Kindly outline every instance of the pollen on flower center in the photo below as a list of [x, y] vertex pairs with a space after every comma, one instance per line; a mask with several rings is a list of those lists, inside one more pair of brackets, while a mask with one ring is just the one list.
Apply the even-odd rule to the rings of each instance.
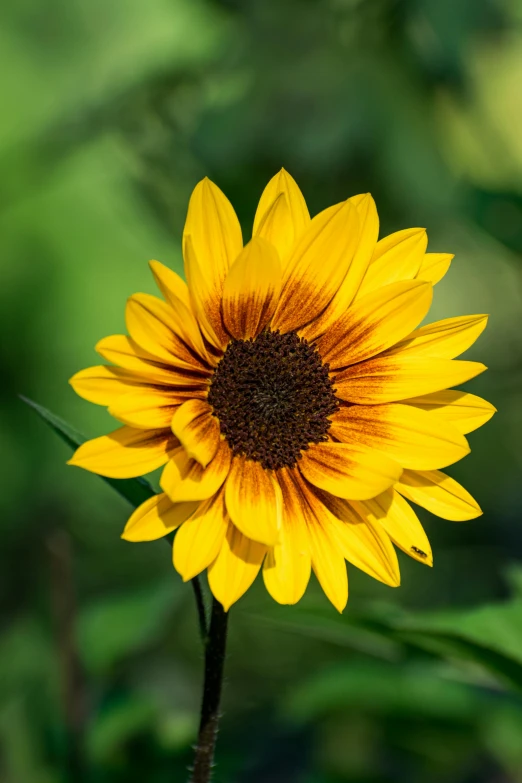
[[213, 375], [208, 396], [208, 400], [233, 453], [258, 461], [267, 469], [275, 470], [295, 465], [301, 454], [310, 444], [325, 441], [331, 422], [329, 418], [339, 405], [329, 376], [328, 365], [324, 365], [318, 352], [313, 346], [293, 332], [283, 334], [265, 330], [255, 339], [232, 341], [228, 346]]

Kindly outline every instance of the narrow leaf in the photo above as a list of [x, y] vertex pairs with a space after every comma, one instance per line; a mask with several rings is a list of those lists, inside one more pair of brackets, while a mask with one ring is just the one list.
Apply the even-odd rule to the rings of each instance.
[[[469, 609], [454, 609], [436, 612], [412, 613], [393, 605], [379, 604], [358, 612], [354, 610], [341, 616], [324, 616], [324, 610], [294, 607], [291, 615], [286, 615], [280, 606], [267, 612], [263, 618], [266, 623], [287, 631], [339, 645], [361, 650], [366, 646], [365, 653], [392, 660], [402, 646], [403, 654], [410, 654], [421, 651], [445, 660], [458, 660], [478, 663], [502, 682], [512, 684], [522, 691], [522, 599], [517, 595], [511, 600], [479, 606]], [[372, 641], [380, 638], [393, 646], [381, 648]]]
[[[79, 433], [65, 421], [34, 401], [20, 395], [20, 399], [34, 410], [46, 423], [66, 444], [75, 449], [88, 439]], [[115, 479], [100, 477], [130, 503], [136, 507], [156, 493], [151, 484], [145, 479], [141, 477], [130, 479]]]

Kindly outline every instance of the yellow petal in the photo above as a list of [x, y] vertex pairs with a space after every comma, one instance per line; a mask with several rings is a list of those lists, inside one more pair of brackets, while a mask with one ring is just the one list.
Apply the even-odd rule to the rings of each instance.
[[227, 510], [233, 522], [243, 534], [255, 541], [269, 545], [274, 545], [278, 540], [281, 523], [281, 508], [282, 504], [280, 488], [272, 472], [264, 469], [259, 462], [236, 456], [233, 461], [226, 483], [225, 496]]
[[222, 307], [224, 323], [229, 333], [237, 339], [247, 339], [256, 337], [264, 328], [274, 313], [281, 289], [281, 265], [276, 251], [266, 240], [255, 237], [244, 249], [231, 267], [224, 282]]
[[175, 327], [174, 332], [204, 361], [208, 361], [208, 356], [198, 323], [192, 312], [190, 305], [180, 295], [184, 290], [180, 284], [186, 285], [174, 271], [157, 261], [151, 261], [150, 266], [157, 284], [171, 308], [171, 319]]
[[427, 244], [427, 237], [425, 229], [418, 228], [399, 231], [381, 239], [377, 244], [370, 264], [357, 294], [357, 298], [361, 297], [378, 288], [391, 283], [415, 278], [423, 261]]
[[253, 235], [262, 237], [272, 244], [277, 250], [281, 260], [284, 265], [292, 249], [310, 223], [310, 217], [305, 200], [295, 180], [282, 168], [270, 181], [266, 187], [261, 197], [254, 220]]
[[404, 472], [396, 488], [404, 497], [440, 517], [454, 521], [463, 521], [475, 518], [483, 513], [474, 498], [457, 482], [440, 471], [404, 471]]
[[348, 581], [345, 560], [339, 545], [331, 515], [327, 514], [324, 504], [320, 500], [307, 486], [301, 478], [300, 484], [303, 497], [310, 510], [307, 520], [309, 541], [312, 565], [315, 574], [325, 594], [339, 612], [342, 612], [346, 605], [348, 598]]
[[238, 255], [242, 248], [242, 237], [240, 225], [231, 203], [221, 190], [206, 177], [196, 185], [190, 199], [183, 233], [192, 236], [194, 249], [201, 264], [203, 264], [210, 277], [219, 278], [223, 281], [229, 267]]
[[348, 271], [357, 248], [359, 233], [359, 219], [356, 207], [348, 201], [319, 213], [311, 222], [294, 249], [283, 274], [283, 287], [280, 300], [272, 323], [272, 328], [287, 332], [304, 325], [320, 314], [333, 298]]
[[202, 500], [210, 498], [218, 491], [226, 479], [230, 466], [230, 450], [227, 443], [221, 440], [217, 453], [205, 469], [195, 460], [189, 457], [183, 448], [175, 451], [163, 471], [160, 482], [160, 486], [167, 494], [173, 502], [178, 503], [183, 501]]
[[119, 368], [100, 365], [82, 370], [74, 375], [69, 381], [75, 392], [81, 397], [93, 403], [106, 406], [110, 405], [121, 396], [141, 388], [145, 382], [143, 376], [135, 372]]
[[174, 392], [170, 393], [153, 388], [142, 387], [135, 391], [118, 397], [109, 408], [109, 413], [124, 424], [140, 429], [154, 429], [169, 428], [175, 411], [181, 403], [186, 400], [186, 396], [178, 395]]
[[349, 199], [349, 202], [356, 206], [360, 224], [360, 232], [357, 247], [350, 267], [337, 292], [328, 306], [315, 320], [305, 326], [299, 333], [311, 342], [324, 333], [347, 311], [355, 296], [372, 257], [378, 239], [379, 221], [377, 210], [373, 197], [369, 193], [358, 195]]
[[345, 560], [335, 540], [322, 528], [317, 524], [310, 528], [309, 533], [313, 570], [325, 594], [338, 611], [342, 613], [348, 599], [348, 580]]
[[187, 277], [191, 298], [191, 308], [195, 314], [202, 333], [209, 344], [220, 352], [224, 350], [229, 339], [222, 320], [221, 305], [222, 288], [224, 280], [217, 286], [210, 291], [204, 267], [197, 258], [190, 235], [185, 234], [183, 238], [183, 253], [185, 261], [185, 273]]
[[170, 373], [172, 369], [169, 365], [159, 362], [156, 357], [146, 351], [130, 338], [124, 335], [112, 335], [102, 339], [96, 344], [95, 349], [103, 358], [121, 367], [148, 375], [154, 375], [158, 383], [171, 383]]
[[210, 565], [218, 555], [223, 545], [228, 523], [225, 512], [222, 491], [210, 499], [200, 504], [198, 510], [181, 527], [176, 534], [173, 549], [173, 565], [185, 581], [192, 579]]
[[178, 323], [170, 306], [156, 297], [146, 294], [135, 294], [129, 298], [125, 313], [127, 329], [135, 342], [158, 359], [176, 367], [203, 372], [208, 371], [205, 365], [187, 345], [177, 333]]
[[77, 466], [102, 476], [113, 478], [133, 478], [153, 471], [166, 463], [170, 452], [179, 445], [175, 437], [167, 430], [147, 430], [135, 429], [125, 426], [107, 435], [87, 441], [78, 448], [68, 464]]
[[128, 541], [135, 542], [152, 541], [163, 537], [174, 530], [194, 513], [200, 503], [182, 503], [174, 505], [165, 494], [159, 494], [148, 499], [137, 508], [127, 522], [122, 538]]
[[282, 267], [286, 266], [286, 262], [291, 251], [295, 243], [293, 236], [293, 230], [291, 214], [285, 194], [281, 192], [277, 195], [260, 220], [254, 223], [253, 237], [260, 237], [272, 245], [276, 250], [280, 258], [283, 262]]
[[208, 572], [209, 585], [214, 596], [223, 606], [226, 611], [246, 592], [256, 578], [266, 553], [266, 546], [253, 541], [242, 534], [233, 524], [229, 522], [227, 533], [217, 557], [210, 566]]
[[185, 275], [189, 288], [193, 309], [208, 340], [218, 347], [226, 344], [227, 338], [221, 320], [221, 298], [224, 280], [231, 265], [242, 249], [241, 229], [232, 205], [219, 188], [206, 177], [195, 187], [190, 200], [183, 238], [183, 249], [185, 264]]
[[332, 371], [367, 359], [394, 345], [417, 326], [429, 310], [432, 299], [432, 288], [431, 284], [415, 281], [405, 281], [384, 286], [359, 299], [342, 317], [337, 320], [317, 342], [317, 347], [324, 362], [328, 362]]
[[399, 352], [417, 357], [429, 357], [445, 359], [452, 359], [458, 356], [468, 349], [477, 339], [485, 328], [488, 320], [488, 315], [472, 315], [446, 319], [428, 325], [414, 331], [411, 335], [394, 346], [393, 352]]
[[[199, 390], [206, 388], [210, 377], [210, 371], [204, 371], [200, 369], [185, 369], [158, 362], [129, 338], [123, 335], [113, 335], [103, 339], [96, 345], [96, 349], [103, 357], [120, 366], [116, 368], [105, 368], [118, 373], [121, 367], [132, 372], [120, 372], [122, 378], [128, 377], [132, 381], [149, 386], [187, 387], [191, 387]], [[194, 395], [201, 396], [200, 390]]]
[[180, 300], [187, 309], [191, 312], [191, 305], [189, 289], [185, 281], [175, 272], [156, 260], [150, 260], [149, 265], [155, 278], [157, 284], [166, 300], [172, 304]]
[[432, 283], [433, 286], [440, 281], [447, 272], [454, 257], [454, 254], [438, 253], [426, 253], [416, 276], [417, 278]]
[[403, 402], [429, 412], [443, 420], [451, 422], [463, 435], [475, 430], [490, 420], [496, 411], [495, 407], [485, 400], [475, 395], [456, 390], [446, 390], [409, 399]]
[[270, 595], [280, 604], [296, 604], [305, 592], [311, 574], [311, 559], [307, 520], [311, 521], [311, 511], [299, 488], [297, 472], [284, 469], [276, 472], [282, 493], [282, 523], [279, 532], [279, 542], [268, 550], [263, 569], [264, 583]]
[[215, 455], [218, 449], [220, 441], [220, 429], [217, 419], [212, 415], [210, 407], [206, 401], [191, 399], [181, 405], [174, 414], [171, 425], [172, 431], [177, 437], [190, 456], [199, 462], [205, 468]]
[[395, 404], [370, 406], [356, 405], [340, 408], [333, 416], [330, 434], [335, 438], [346, 444], [357, 444], [383, 452], [393, 459], [403, 467], [415, 469], [429, 469], [445, 467], [463, 458], [470, 450], [465, 437], [449, 422], [445, 422], [429, 413], [407, 405]]
[[433, 565], [433, 557], [431, 547], [425, 532], [417, 516], [409, 504], [393, 487], [374, 499], [359, 502], [354, 504], [365, 519], [369, 515], [376, 523], [380, 523], [393, 542], [408, 555], [422, 563], [431, 566]]
[[337, 396], [346, 401], [361, 404], [378, 404], [403, 400], [420, 395], [428, 394], [450, 386], [459, 385], [476, 376], [487, 369], [484, 364], [468, 361], [422, 358], [403, 355], [399, 352], [393, 355], [382, 355], [349, 367], [336, 374], [334, 381]]
[[301, 474], [314, 485], [339, 497], [353, 499], [364, 499], [373, 497], [382, 492], [399, 479], [402, 472], [400, 466], [386, 455], [360, 446], [329, 442], [313, 444], [303, 454], [298, 464]]
[[317, 496], [323, 502], [325, 513], [329, 514], [339, 549], [347, 561], [374, 578], [394, 588], [400, 584], [400, 572], [396, 553], [388, 535], [383, 528], [367, 515], [361, 516], [362, 503], [349, 502], [320, 491], [316, 491]]

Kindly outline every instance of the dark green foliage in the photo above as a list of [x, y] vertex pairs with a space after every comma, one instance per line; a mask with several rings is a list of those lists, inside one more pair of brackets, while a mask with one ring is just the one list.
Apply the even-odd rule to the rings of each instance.
[[[461, 525], [421, 515], [436, 555], [432, 570], [401, 556], [402, 588], [393, 591], [350, 568], [350, 602], [340, 617], [313, 583], [299, 607], [278, 607], [266, 596], [261, 579], [233, 611], [216, 783], [518, 783], [522, 766], [521, 571], [511, 566], [522, 558], [520, 454], [521, 301], [519, 279], [522, 244], [521, 50], [519, 3], [482, 0], [115, 0], [111, 2], [8, 0], [0, 12], [1, 73], [0, 189], [2, 372], [0, 419], [2, 462], [0, 581], [0, 778], [3, 783], [83, 783], [77, 765], [88, 766], [87, 783], [184, 782], [197, 720], [202, 661], [193, 597], [173, 570], [168, 548], [158, 543], [130, 544], [119, 539], [130, 509], [96, 477], [64, 465], [71, 453], [39, 423], [17, 395], [39, 400], [94, 437], [118, 427], [106, 412], [75, 397], [66, 381], [75, 371], [99, 362], [91, 348], [101, 337], [124, 332], [124, 300], [135, 291], [155, 292], [146, 261], [156, 257], [181, 272], [180, 236], [191, 188], [205, 174], [221, 185], [236, 207], [248, 240], [256, 203], [267, 180], [283, 165], [297, 178], [313, 212], [357, 192], [371, 191], [377, 200], [383, 233], [421, 224], [429, 229], [430, 250], [457, 253], [449, 274], [436, 288], [432, 320], [463, 313], [492, 312], [491, 325], [470, 355], [492, 368], [468, 387], [494, 402], [500, 413], [470, 440], [473, 454], [449, 472], [464, 483], [484, 508], [484, 517]], [[157, 484], [139, 480], [107, 482], [134, 506], [151, 495]], [[44, 408], [26, 400], [72, 449], [83, 437]]]

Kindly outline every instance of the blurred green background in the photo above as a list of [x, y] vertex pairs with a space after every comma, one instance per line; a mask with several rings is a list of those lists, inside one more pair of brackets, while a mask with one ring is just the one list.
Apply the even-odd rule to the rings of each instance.
[[[267, 180], [283, 165], [298, 179], [313, 212], [358, 192], [371, 191], [377, 201], [383, 233], [418, 225], [428, 227], [431, 250], [456, 253], [451, 270], [437, 289], [432, 319], [468, 313], [491, 313], [490, 327], [469, 356], [485, 361], [491, 369], [467, 387], [491, 400], [500, 410], [491, 423], [471, 437], [473, 453], [450, 471], [478, 498], [485, 515], [470, 523], [452, 523], [421, 514], [435, 551], [433, 571], [400, 555], [404, 585], [393, 591], [350, 568], [351, 599], [343, 616], [338, 616], [314, 583], [298, 608], [279, 607], [266, 596], [260, 580], [232, 611], [224, 713], [218, 752], [216, 783], [518, 783], [522, 781], [522, 310], [522, 0], [122, 0], [5, 0], [0, 11], [0, 191], [2, 374], [0, 415], [2, 456], [0, 683], [0, 780], [4, 783], [116, 783], [184, 781], [196, 730], [202, 663], [192, 592], [173, 571], [165, 542], [132, 545], [119, 540], [130, 506], [95, 476], [65, 466], [69, 449], [16, 397], [20, 392], [49, 407], [90, 437], [113, 428], [107, 412], [76, 398], [66, 381], [77, 370], [98, 362], [92, 346], [103, 336], [123, 331], [125, 298], [137, 291], [154, 292], [147, 261], [155, 257], [181, 271], [180, 237], [190, 190], [206, 174], [232, 198], [248, 237], [257, 200]], [[86, 773], [79, 773], [74, 749], [83, 743]]]

